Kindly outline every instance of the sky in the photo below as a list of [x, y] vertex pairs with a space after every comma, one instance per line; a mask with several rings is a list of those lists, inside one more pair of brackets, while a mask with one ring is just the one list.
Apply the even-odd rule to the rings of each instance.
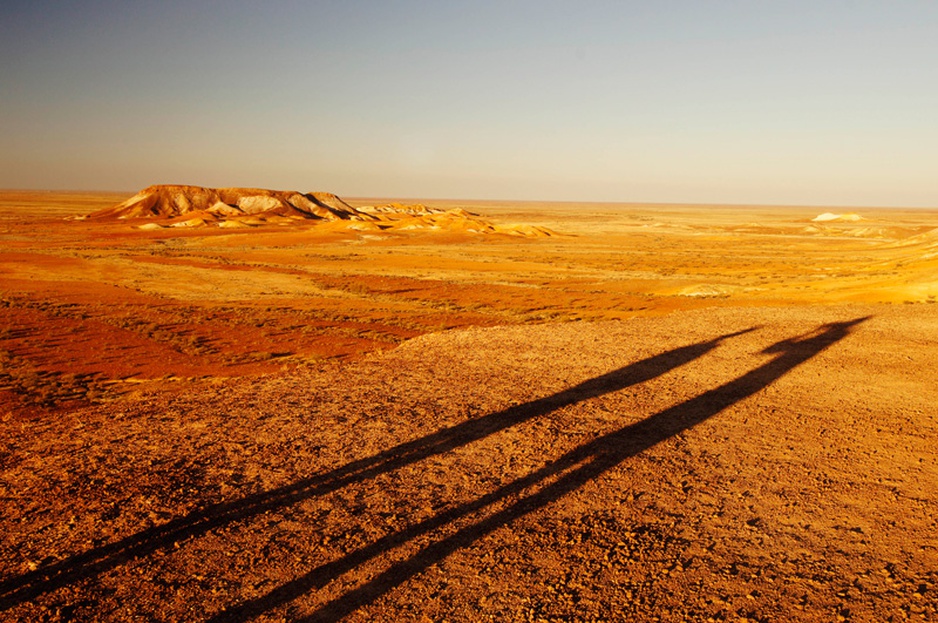
[[793, 0], [517, 1], [267, 1], [4, 0], [0, 5], [0, 188], [135, 190], [157, 183], [330, 191], [343, 196], [478, 199], [938, 207], [938, 1]]

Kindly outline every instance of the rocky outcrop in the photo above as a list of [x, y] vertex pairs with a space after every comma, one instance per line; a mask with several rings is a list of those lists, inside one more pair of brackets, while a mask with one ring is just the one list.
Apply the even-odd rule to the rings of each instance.
[[120, 219], [159, 218], [173, 219], [184, 216], [212, 220], [221, 220], [246, 216], [261, 218], [275, 216], [334, 221], [339, 220], [372, 220], [374, 217], [359, 211], [347, 204], [334, 194], [321, 192], [306, 193], [250, 188], [210, 188], [181, 185], [155, 185], [146, 188], [131, 198], [111, 208], [91, 214], [88, 218], [116, 218]]
[[210, 188], [181, 185], [155, 185], [146, 188], [120, 204], [84, 217], [91, 220], [128, 219], [139, 230], [152, 230], [167, 227], [187, 228], [213, 226], [228, 228], [241, 228], [272, 224], [287, 225], [308, 220], [330, 224], [326, 229], [335, 228], [348, 231], [441, 231], [453, 233], [480, 234], [496, 233], [516, 236], [535, 237], [554, 235], [550, 230], [536, 226], [513, 224], [494, 224], [476, 214], [460, 209], [443, 210], [419, 204], [408, 205], [397, 203], [375, 206], [353, 207], [332, 193], [320, 192], [301, 193], [296, 191], [281, 191], [253, 188]]

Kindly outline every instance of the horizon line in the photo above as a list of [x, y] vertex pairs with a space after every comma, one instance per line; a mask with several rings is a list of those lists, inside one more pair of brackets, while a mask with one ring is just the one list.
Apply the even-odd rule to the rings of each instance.
[[[308, 190], [295, 192], [329, 192], [343, 199], [358, 201], [380, 200], [384, 201], [455, 202], [459, 201], [475, 203], [510, 204], [603, 205], [666, 207], [672, 206], [746, 208], [835, 208], [903, 210], [938, 210], [938, 204], [928, 206], [872, 204], [820, 203], [750, 202], [680, 201], [613, 200], [539, 199], [516, 199], [471, 197], [423, 197], [415, 195], [397, 196], [342, 194], [327, 190]], [[151, 184], [137, 190], [119, 189], [73, 189], [13, 188], [5, 187], [0, 189], [0, 193], [13, 192], [27, 193], [103, 194], [127, 194], [131, 196], [150, 186], [198, 186], [193, 184]], [[266, 190], [279, 190], [257, 186], [199, 186], [205, 188], [254, 188]]]

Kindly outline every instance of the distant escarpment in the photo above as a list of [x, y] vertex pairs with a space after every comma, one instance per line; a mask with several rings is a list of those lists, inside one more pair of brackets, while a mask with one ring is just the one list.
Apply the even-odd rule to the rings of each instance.
[[146, 188], [127, 200], [111, 208], [91, 214], [89, 218], [137, 219], [142, 218], [158, 219], [197, 218], [210, 222], [226, 220], [232, 218], [266, 222], [273, 217], [327, 220], [366, 220], [371, 219], [344, 202], [334, 194], [321, 192], [301, 193], [294, 191], [280, 191], [252, 188], [210, 188], [182, 185], [154, 185]]
[[353, 207], [332, 193], [285, 191], [251, 188], [211, 188], [183, 185], [152, 185], [120, 204], [88, 215], [87, 220], [127, 220], [138, 229], [147, 230], [169, 227], [209, 227], [242, 228], [266, 225], [287, 225], [308, 222], [328, 224], [330, 229], [357, 231], [442, 231], [476, 234], [495, 233], [524, 236], [553, 236], [550, 230], [530, 225], [494, 224], [476, 214], [460, 209], [442, 210], [420, 204], [408, 205], [396, 203], [388, 205]]

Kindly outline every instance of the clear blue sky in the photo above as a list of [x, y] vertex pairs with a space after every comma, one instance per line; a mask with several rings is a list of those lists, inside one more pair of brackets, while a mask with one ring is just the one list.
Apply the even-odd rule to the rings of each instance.
[[59, 1], [0, 2], [0, 187], [134, 190], [155, 182], [333, 191], [347, 196], [377, 196], [678, 202], [938, 206], [938, 1], [795, 0], [784, 2], [701, 0], [590, 2], [423, 2]]

